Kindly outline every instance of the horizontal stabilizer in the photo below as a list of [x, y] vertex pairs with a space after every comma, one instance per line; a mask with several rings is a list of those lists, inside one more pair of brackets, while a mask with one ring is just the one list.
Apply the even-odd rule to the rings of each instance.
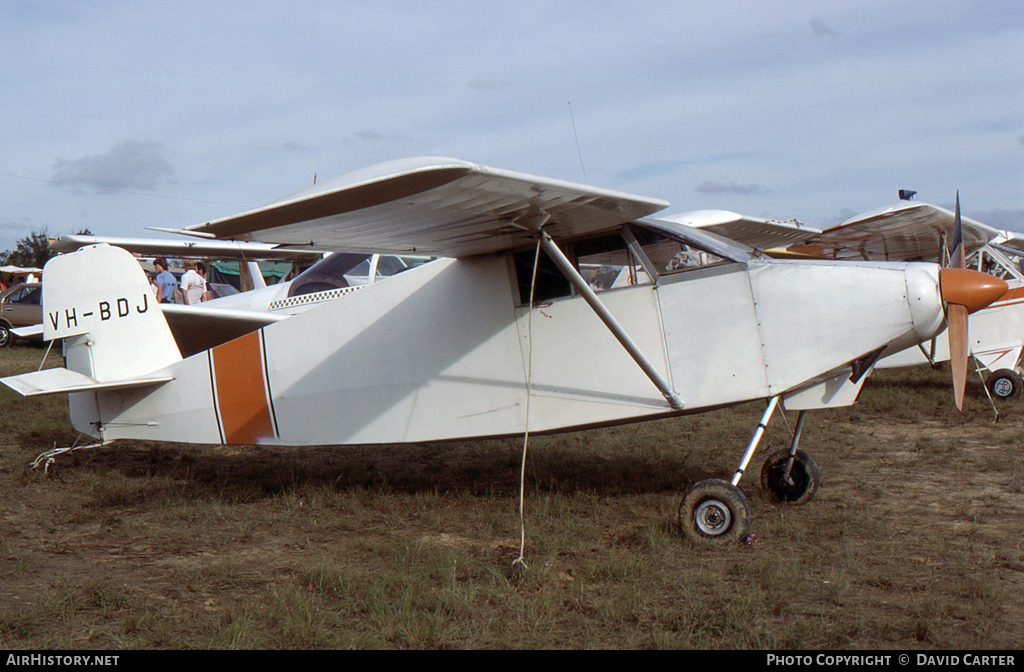
[[94, 390], [109, 390], [159, 385], [173, 380], [173, 376], [165, 375], [151, 375], [118, 381], [100, 382], [86, 375], [62, 368], [52, 368], [34, 372], [7, 377], [0, 380], [4, 384], [24, 396], [35, 396], [49, 394], [78, 392]]
[[26, 338], [41, 337], [43, 334], [43, 326], [40, 322], [40, 324], [14, 328], [9, 331], [20, 338]]
[[215, 308], [204, 305], [161, 304], [161, 310], [172, 332], [182, 355], [186, 357], [207, 350], [273, 323], [288, 318], [286, 314], [275, 314], [264, 311]]

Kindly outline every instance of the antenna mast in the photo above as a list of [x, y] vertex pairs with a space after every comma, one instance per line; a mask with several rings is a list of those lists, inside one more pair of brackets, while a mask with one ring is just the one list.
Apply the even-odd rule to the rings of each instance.
[[571, 107], [571, 102], [568, 102], [572, 126], [578, 154], [585, 183], [589, 184], [587, 178], [581, 153], [573, 115]]

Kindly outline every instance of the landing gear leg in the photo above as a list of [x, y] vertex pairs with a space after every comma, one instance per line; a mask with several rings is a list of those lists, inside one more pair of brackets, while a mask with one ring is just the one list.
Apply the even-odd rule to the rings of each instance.
[[746, 498], [737, 486], [755, 451], [774, 412], [778, 405], [779, 397], [772, 397], [748, 445], [740, 464], [730, 483], [717, 479], [704, 480], [692, 486], [680, 504], [678, 518], [680, 529], [683, 535], [702, 543], [718, 545], [745, 540], [749, 534], [750, 516], [749, 507]]
[[820, 473], [812, 458], [806, 452], [797, 449], [806, 411], [800, 411], [790, 450], [779, 450], [766, 459], [761, 472], [761, 485], [775, 501], [792, 504], [803, 504], [813, 499], [820, 484]]

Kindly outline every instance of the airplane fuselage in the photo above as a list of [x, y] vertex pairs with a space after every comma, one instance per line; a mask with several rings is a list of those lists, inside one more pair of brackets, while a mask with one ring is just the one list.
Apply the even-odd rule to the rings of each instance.
[[530, 432], [547, 432], [692, 412], [781, 394], [793, 409], [852, 403], [860, 381], [849, 382], [851, 363], [881, 349], [893, 351], [932, 337], [943, 322], [942, 305], [938, 295], [938, 267], [931, 264], [738, 261], [661, 277], [658, 283], [602, 291], [601, 300], [679, 395], [684, 408], [675, 411], [579, 296], [565, 296], [530, 308], [522, 304], [508, 253], [432, 262], [185, 359], [164, 369], [175, 379], [158, 387], [81, 392], [70, 395], [72, 420], [78, 430], [108, 440], [122, 438], [229, 444], [275, 443], [292, 445], [381, 444], [514, 435], [526, 430], [528, 380]]

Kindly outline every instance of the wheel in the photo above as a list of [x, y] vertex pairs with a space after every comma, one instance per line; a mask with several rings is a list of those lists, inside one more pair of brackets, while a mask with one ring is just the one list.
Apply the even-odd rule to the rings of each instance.
[[1009, 400], [1020, 394], [1024, 383], [1021, 376], [1013, 370], [1007, 369], [1000, 369], [989, 376], [986, 384], [992, 396], [1004, 401]]
[[716, 479], [709, 479], [698, 483], [691, 488], [681, 502], [679, 509], [679, 525], [683, 535], [699, 542], [719, 545], [744, 540], [748, 535], [750, 523], [750, 513], [746, 498], [739, 489], [727, 482]]
[[803, 451], [797, 449], [788, 481], [785, 477], [786, 464], [789, 458], [789, 450], [784, 449], [771, 454], [766, 460], [761, 471], [761, 485], [775, 501], [791, 504], [803, 504], [812, 500], [820, 486], [820, 473], [813, 459]]
[[0, 322], [0, 348], [10, 346], [12, 339], [12, 335], [10, 329], [8, 325]]

